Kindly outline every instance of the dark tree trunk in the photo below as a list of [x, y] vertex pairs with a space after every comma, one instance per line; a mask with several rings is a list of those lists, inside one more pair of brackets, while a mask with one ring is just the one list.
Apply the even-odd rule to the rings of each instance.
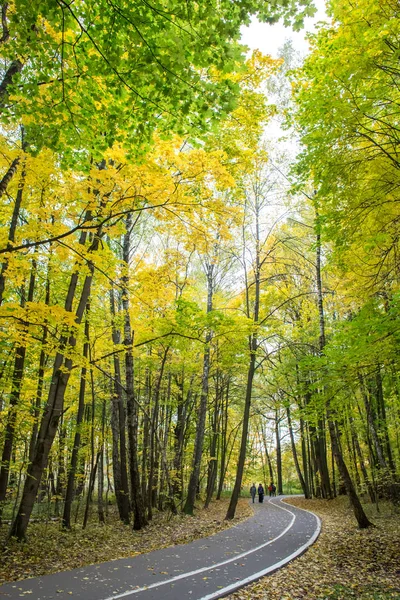
[[138, 456], [138, 410], [134, 395], [134, 374], [133, 351], [133, 339], [130, 321], [129, 306], [129, 269], [131, 248], [132, 218], [131, 212], [126, 216], [126, 232], [124, 236], [123, 247], [123, 257], [125, 272], [121, 279], [122, 285], [122, 302], [124, 318], [125, 373], [126, 379], [127, 411], [128, 415], [129, 469], [132, 497], [132, 505], [134, 516], [133, 529], [139, 530], [146, 526], [147, 522], [144, 503], [141, 490]]
[[246, 454], [248, 432], [250, 415], [251, 399], [253, 382], [255, 371], [257, 340], [254, 333], [250, 340], [252, 351], [250, 354], [250, 358], [247, 377], [246, 393], [243, 420], [241, 442], [235, 483], [227, 513], [225, 519], [230, 520], [234, 518], [241, 488]]
[[[64, 398], [69, 379], [72, 366], [72, 359], [64, 357], [63, 348], [73, 349], [76, 345], [76, 338], [74, 332], [64, 333], [60, 341], [60, 349], [57, 353], [54, 361], [53, 372], [47, 404], [42, 418], [32, 463], [28, 466], [27, 475], [18, 512], [10, 531], [10, 536], [16, 536], [20, 541], [24, 539], [39, 486], [57, 430], [60, 417], [63, 411]], [[89, 274], [85, 278], [75, 316], [76, 327], [80, 324], [90, 294], [94, 268], [93, 263], [88, 261]], [[72, 304], [78, 280], [78, 275], [75, 271], [71, 277], [69, 288], [65, 305], [67, 311], [72, 312]], [[97, 250], [100, 240], [101, 230], [99, 229], [95, 235], [88, 254]], [[81, 233], [81, 243], [84, 243], [86, 236], [85, 232]]]
[[161, 362], [159, 374], [154, 388], [153, 407], [153, 411], [151, 423], [150, 446], [150, 462], [147, 497], [148, 497], [148, 518], [152, 520], [152, 508], [154, 505], [154, 492], [155, 482], [154, 482], [156, 455], [155, 457], [156, 449], [156, 432], [158, 428], [159, 399], [162, 380], [166, 361], [169, 348], [167, 347], [164, 351]]
[[[128, 482], [126, 453], [125, 412], [121, 374], [119, 355], [115, 353], [113, 357], [114, 367], [114, 386], [112, 402], [112, 418], [111, 422], [113, 437], [113, 471], [116, 497], [120, 518], [125, 524], [129, 524], [130, 520], [129, 516], [130, 508]], [[112, 337], [114, 345], [120, 345], [120, 332], [115, 325], [115, 306], [114, 291], [111, 287], [110, 294], [110, 304], [112, 319]]]
[[304, 421], [302, 417], [300, 417], [300, 434], [301, 440], [302, 460], [304, 476], [305, 489], [308, 490], [308, 495], [305, 497], [309, 499], [312, 497], [312, 491], [309, 480], [309, 463], [307, 451], [307, 445], [306, 434], [304, 425]]
[[357, 434], [354, 423], [354, 419], [350, 416], [349, 420], [350, 422], [350, 426], [352, 439], [356, 454], [357, 455], [364, 481], [366, 487], [370, 498], [372, 503], [375, 501], [375, 495], [374, 490], [370, 482], [362, 453]]
[[223, 393], [223, 389], [220, 389], [219, 382], [219, 374], [217, 371], [216, 380], [216, 390], [213, 415], [212, 414], [211, 431], [210, 456], [207, 473], [207, 482], [206, 495], [205, 508], [208, 508], [214, 492], [217, 473], [217, 449], [218, 437], [219, 421], [220, 401], [220, 397]]
[[0, 182], [0, 198], [6, 192], [8, 185], [15, 174], [17, 170], [18, 166], [20, 162], [20, 157], [17, 157], [17, 158], [13, 160], [9, 168], [3, 177]]
[[90, 505], [92, 500], [92, 495], [93, 493], [97, 469], [100, 455], [100, 452], [98, 452], [96, 458], [94, 465], [92, 464], [90, 473], [88, 491], [87, 495], [86, 502], [84, 517], [83, 522], [82, 529], [86, 528], [89, 516], [90, 509]]
[[64, 456], [65, 446], [66, 430], [63, 421], [63, 415], [61, 415], [58, 436], [59, 440], [57, 473], [57, 477], [55, 499], [55, 516], [59, 518], [60, 512], [60, 505], [62, 501], [64, 493], [65, 485], [65, 469]]
[[383, 389], [382, 378], [380, 367], [378, 366], [376, 376], [376, 393], [377, 405], [382, 434], [384, 442], [386, 453], [388, 465], [393, 475], [396, 473], [396, 469], [394, 461], [393, 456], [389, 435], [387, 423], [385, 402]]
[[[81, 426], [83, 419], [85, 404], [85, 395], [87, 368], [84, 366], [81, 371], [78, 407], [75, 430], [73, 447], [72, 449], [70, 465], [68, 472], [67, 488], [66, 491], [62, 521], [62, 526], [68, 529], [71, 529], [71, 511], [74, 493], [75, 479], [78, 461], [78, 457], [81, 441]], [[84, 360], [87, 360], [89, 348], [88, 337], [89, 323], [86, 319], [85, 326], [85, 340], [83, 348], [83, 354]]]
[[[31, 463], [33, 459], [35, 446], [36, 444], [41, 407], [43, 395], [44, 379], [46, 359], [45, 346], [47, 340], [48, 328], [46, 323], [43, 328], [43, 331], [41, 343], [41, 348], [39, 360], [38, 375], [37, 374], [38, 380], [35, 401], [33, 407], [33, 424], [29, 447], [29, 463]], [[50, 303], [50, 282], [49, 271], [47, 274], [46, 285], [45, 303], [48, 307]]]
[[[18, 220], [20, 213], [25, 183], [25, 166], [23, 166], [21, 177], [18, 187], [17, 193], [10, 225], [9, 229], [8, 238], [7, 249], [11, 251], [15, 237]], [[8, 266], [8, 259], [6, 254], [0, 272], [0, 305], [2, 304], [4, 291], [5, 287], [5, 276]], [[24, 141], [23, 144], [24, 147]]]
[[186, 420], [187, 414], [187, 407], [191, 397], [191, 388], [192, 382], [190, 382], [190, 386], [187, 395], [186, 402], [184, 399], [184, 385], [185, 379], [184, 372], [183, 370], [181, 378], [175, 375], [175, 381], [178, 388], [176, 423], [174, 429], [174, 453], [173, 466], [174, 470], [173, 489], [173, 494], [181, 501], [183, 496], [182, 477], [182, 472], [184, 441], [187, 422]]
[[[332, 450], [339, 472], [341, 478], [345, 486], [347, 494], [352, 505], [356, 519], [360, 528], [366, 528], [373, 525], [368, 519], [361, 504], [350, 476], [340, 448], [340, 443], [334, 418], [330, 405], [329, 398], [326, 403], [326, 412], [331, 441]], [[320, 327], [320, 354], [323, 355], [325, 346], [325, 324], [322, 289], [321, 266], [320, 258], [321, 252], [321, 243], [319, 217], [317, 212], [316, 218], [317, 232], [317, 254], [316, 269], [317, 281], [318, 307]]]
[[19, 73], [20, 73], [23, 67], [23, 63], [18, 59], [12, 61], [7, 70], [5, 74], [3, 79], [0, 84], [0, 112], [2, 112], [2, 108], [4, 104], [4, 101], [8, 94], [8, 89], [13, 80], [14, 76]]
[[258, 196], [256, 193], [255, 206], [255, 216], [256, 220], [255, 235], [255, 241], [256, 245], [255, 250], [254, 277], [254, 302], [252, 316], [250, 313], [250, 292], [246, 274], [246, 295], [247, 317], [252, 319], [255, 330], [249, 337], [248, 343], [249, 355], [249, 359], [243, 419], [241, 441], [235, 483], [227, 513], [225, 519], [230, 520], [234, 518], [241, 488], [246, 455], [247, 443], [254, 376], [256, 371], [256, 356], [258, 348], [257, 327], [259, 320], [260, 296], [261, 264], [260, 233], [260, 209]]
[[226, 388], [225, 398], [222, 404], [221, 411], [221, 452], [218, 488], [217, 491], [216, 499], [220, 500], [222, 492], [224, 480], [226, 469], [226, 461], [227, 445], [228, 441], [227, 438], [228, 416], [229, 396], [230, 382], [230, 378], [228, 377]]
[[271, 458], [269, 453], [268, 448], [267, 440], [265, 430], [261, 424], [261, 430], [263, 443], [263, 447], [265, 454], [268, 466], [269, 475], [269, 479], [271, 482], [275, 481], [273, 468]]
[[278, 495], [283, 495], [282, 467], [282, 454], [281, 449], [280, 430], [279, 426], [280, 420], [279, 414], [277, 408], [275, 411], [275, 426], [276, 448], [277, 475], [277, 491]]
[[[10, 462], [13, 450], [16, 421], [17, 419], [17, 410], [20, 399], [25, 365], [26, 345], [17, 347], [14, 362], [14, 366], [11, 384], [11, 390], [9, 404], [9, 409], [4, 434], [4, 443], [1, 461], [0, 478], [0, 519], [1, 521], [2, 506], [6, 496], [10, 466]], [[21, 308], [25, 308], [26, 301], [32, 302], [34, 294], [36, 271], [36, 262], [33, 260], [27, 299], [25, 296], [25, 287], [21, 286]], [[28, 327], [27, 323], [23, 323], [23, 331], [28, 334]]]
[[292, 452], [293, 457], [298, 478], [302, 488], [305, 498], [308, 499], [310, 498], [310, 494], [301, 470], [298, 458], [291, 419], [290, 408], [288, 405], [286, 409], [288, 423]]
[[332, 449], [339, 472], [352, 506], [359, 528], [367, 528], [374, 525], [369, 520], [366, 515], [357, 494], [340, 450], [339, 447], [335, 425], [329, 406], [328, 406], [327, 411], [329, 431], [331, 438]]
[[[206, 344], [203, 361], [202, 386], [197, 421], [196, 434], [192, 468], [188, 489], [186, 501], [183, 509], [186, 514], [192, 515], [194, 510], [195, 501], [199, 483], [201, 463], [205, 431], [205, 426], [207, 411], [207, 406], [209, 382], [210, 358], [210, 345], [212, 337], [212, 333], [210, 329], [207, 333], [205, 342]], [[213, 306], [213, 282], [214, 264], [211, 260], [207, 269], [207, 314], [211, 313]]]
[[106, 403], [104, 399], [102, 409], [102, 418], [101, 441], [101, 446], [99, 451], [98, 472], [98, 514], [99, 522], [103, 524], [105, 523], [104, 501], [103, 497], [104, 491], [104, 448], [105, 434], [106, 412]]

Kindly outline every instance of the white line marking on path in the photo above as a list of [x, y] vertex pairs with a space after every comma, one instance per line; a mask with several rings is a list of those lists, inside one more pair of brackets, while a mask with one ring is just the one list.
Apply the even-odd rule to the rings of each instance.
[[[321, 522], [318, 516], [310, 511], [296, 507], [297, 508], [313, 515], [317, 521], [317, 529], [309, 540], [302, 546], [290, 555], [275, 564], [248, 577], [240, 581], [236, 581], [235, 583], [228, 586], [201, 598], [198, 600], [216, 600], [219, 598], [237, 590], [242, 587], [280, 568], [301, 554], [311, 545], [312, 545], [319, 535], [321, 530]], [[278, 503], [272, 503], [284, 510]]]
[[286, 534], [293, 525], [296, 519], [296, 515], [289, 510], [282, 507], [274, 503], [275, 506], [292, 514], [292, 519], [288, 526], [276, 537], [263, 544], [249, 550], [243, 553], [221, 562], [189, 572], [184, 573], [169, 579], [158, 582], [132, 590], [130, 590], [106, 598], [103, 600], [116, 600], [147, 590], [169, 584], [178, 580], [190, 577], [191, 576], [214, 569], [238, 560], [262, 549], [276, 541]]

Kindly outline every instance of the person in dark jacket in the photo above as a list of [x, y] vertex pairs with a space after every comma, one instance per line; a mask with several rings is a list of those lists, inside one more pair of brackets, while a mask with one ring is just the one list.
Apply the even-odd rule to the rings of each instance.
[[264, 489], [261, 483], [260, 483], [258, 487], [258, 488], [259, 502], [262, 503], [263, 503], [264, 493]]
[[255, 501], [255, 497], [257, 492], [256, 488], [255, 483], [253, 483], [250, 489], [250, 493], [252, 498], [252, 503], [256, 502]]

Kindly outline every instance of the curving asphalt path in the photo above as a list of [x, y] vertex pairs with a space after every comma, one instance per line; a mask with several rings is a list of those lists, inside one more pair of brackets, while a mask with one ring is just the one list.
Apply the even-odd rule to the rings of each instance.
[[224, 597], [241, 587], [280, 568], [304, 552], [318, 537], [321, 525], [317, 515], [282, 502], [282, 497], [270, 499], [262, 504], [254, 503], [255, 514], [244, 522], [222, 532], [184, 545], [180, 545], [125, 559], [121, 559], [55, 574], [6, 584], [0, 587], [0, 598], [6, 600], [28, 598], [35, 600], [212, 600]]

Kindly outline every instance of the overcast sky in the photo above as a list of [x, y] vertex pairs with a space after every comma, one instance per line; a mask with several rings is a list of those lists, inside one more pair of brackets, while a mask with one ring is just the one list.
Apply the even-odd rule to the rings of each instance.
[[242, 27], [242, 43], [246, 44], [250, 50], [258, 49], [265, 54], [269, 54], [274, 57], [277, 57], [279, 48], [282, 47], [286, 39], [291, 39], [295, 48], [304, 55], [308, 50], [308, 43], [305, 37], [306, 33], [314, 31], [316, 22], [326, 19], [324, 0], [314, 0], [314, 4], [318, 10], [315, 17], [305, 19], [305, 28], [299, 32], [294, 32], [289, 28], [284, 27], [281, 22], [271, 25], [265, 23], [261, 23], [254, 19], [249, 27]]

